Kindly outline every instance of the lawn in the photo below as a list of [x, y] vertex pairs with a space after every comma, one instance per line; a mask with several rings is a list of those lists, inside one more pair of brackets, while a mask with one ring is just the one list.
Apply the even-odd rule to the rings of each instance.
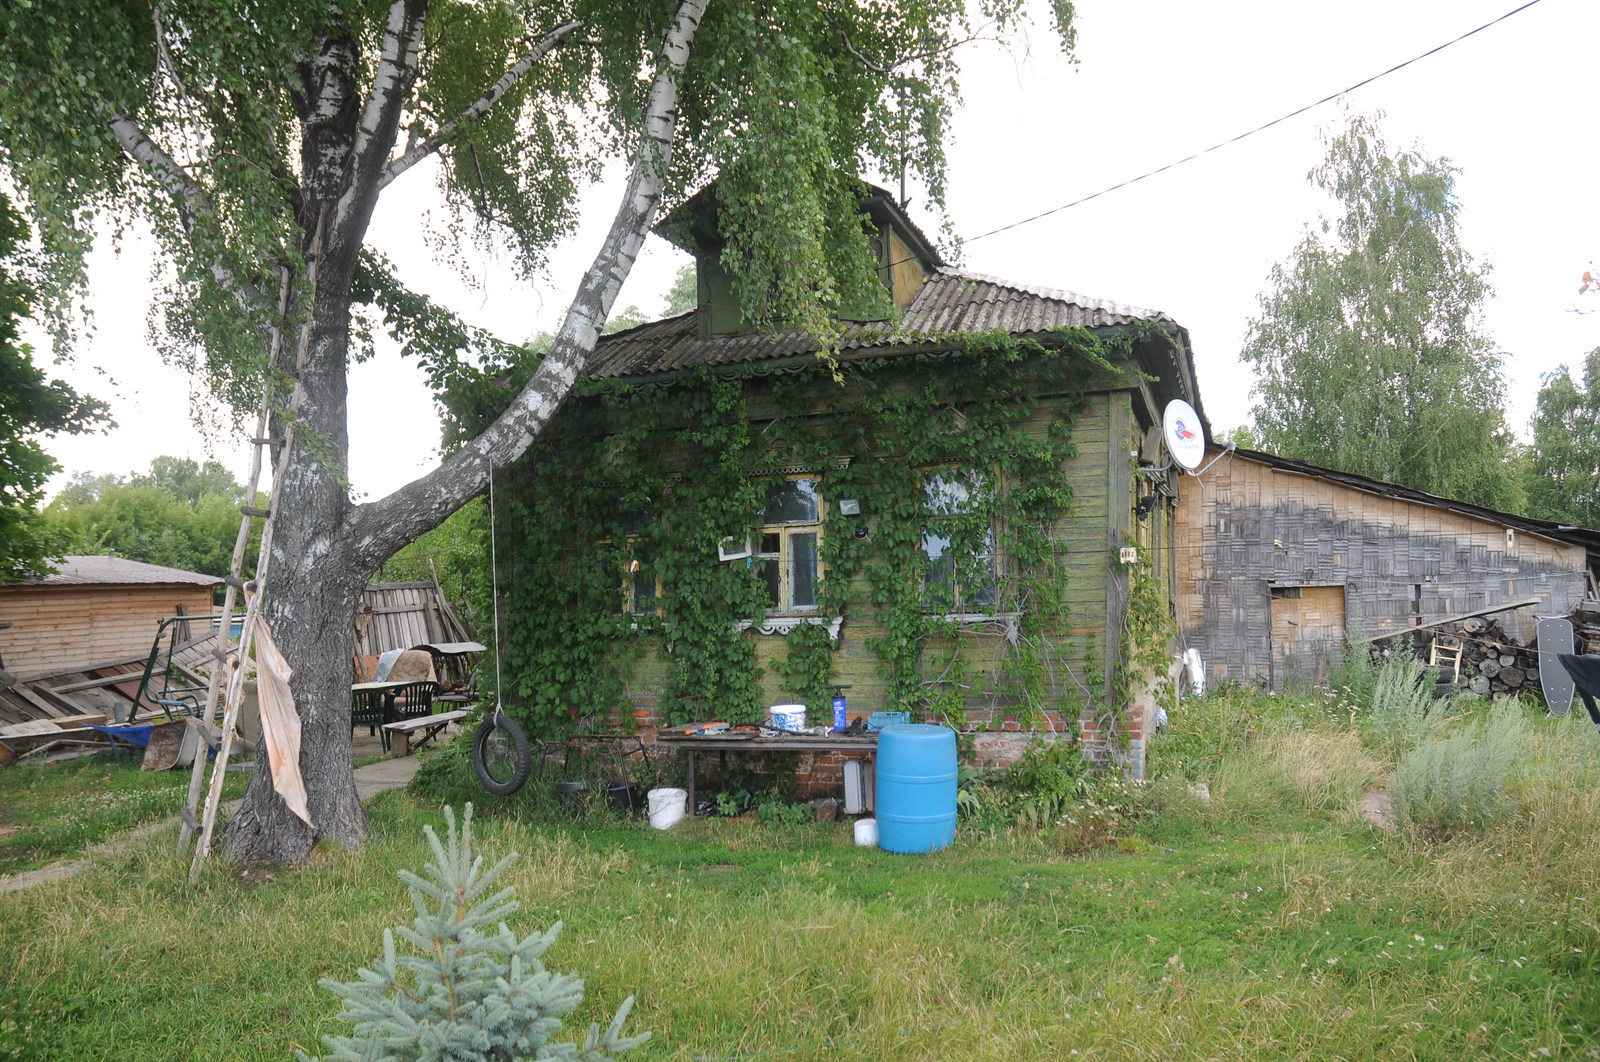
[[[190, 776], [189, 770], [141, 772], [138, 753], [126, 754], [120, 763], [108, 752], [49, 765], [24, 764], [0, 770], [0, 876], [36, 868], [83, 852], [86, 848], [124, 835], [129, 829], [173, 818], [185, 804]], [[242, 795], [248, 777], [241, 772], [228, 776], [223, 794], [230, 798]]]
[[[1600, 1057], [1600, 856], [1590, 842], [1600, 764], [1589, 727], [1528, 713], [1527, 763], [1562, 766], [1522, 772], [1510, 814], [1450, 828], [1414, 823], [1390, 833], [1359, 812], [1361, 794], [1395, 767], [1326, 701], [1284, 713], [1260, 697], [1225, 694], [1181, 706], [1155, 780], [1118, 808], [1099, 792], [1035, 828], [1006, 825], [991, 812], [964, 822], [952, 849], [915, 857], [855, 847], [849, 823], [769, 826], [754, 817], [693, 819], [665, 834], [603, 814], [566, 822], [525, 798], [478, 802], [475, 830], [482, 855], [522, 854], [507, 877], [523, 906], [511, 927], [524, 935], [560, 921], [564, 927], [545, 964], [584, 977], [588, 991], [569, 1038], [636, 994], [629, 1030], [655, 1034], [631, 1059], [1035, 1059]], [[0, 896], [0, 1059], [283, 1059], [346, 1027], [318, 977], [348, 980], [379, 953], [382, 928], [410, 919], [409, 898], [396, 873], [426, 861], [421, 826], [443, 822], [436, 797], [388, 792], [371, 805], [375, 840], [361, 852], [320, 851], [308, 867], [242, 875], [217, 865], [193, 888], [165, 833], [101, 856], [71, 881]], [[1085, 833], [1082, 816], [1101, 818], [1113, 827]]]

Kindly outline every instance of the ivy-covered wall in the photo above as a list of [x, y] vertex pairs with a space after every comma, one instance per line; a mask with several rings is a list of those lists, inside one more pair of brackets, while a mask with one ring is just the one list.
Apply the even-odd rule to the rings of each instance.
[[[847, 685], [851, 715], [892, 709], [984, 736], [1044, 732], [1085, 736], [1116, 753], [1143, 735], [1122, 710], [1136, 684], [1127, 665], [1163, 671], [1170, 629], [1170, 529], [1166, 499], [1141, 518], [1132, 504], [1154, 487], [1136, 472], [1136, 456], [1153, 414], [1146, 382], [1133, 363], [1133, 333], [1069, 331], [1044, 344], [999, 333], [965, 336], [954, 350], [809, 365], [784, 376], [699, 367], [641, 387], [614, 380], [589, 383], [499, 490], [502, 643], [507, 705], [540, 735], [595, 728], [648, 707], [665, 725], [700, 720], [757, 721], [772, 703], [804, 702], [814, 723], [827, 721], [831, 684]], [[774, 609], [763, 577], [762, 512], [769, 485], [799, 476], [815, 480], [819, 497], [815, 610]], [[719, 559], [747, 542], [757, 555]], [[980, 736], [975, 752], [1003, 747]], [[1119, 549], [1131, 544], [1138, 558], [1125, 563]]]

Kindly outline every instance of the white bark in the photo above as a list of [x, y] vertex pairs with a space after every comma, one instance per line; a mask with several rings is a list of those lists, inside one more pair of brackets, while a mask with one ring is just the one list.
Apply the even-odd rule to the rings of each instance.
[[666, 37], [645, 109], [645, 128], [617, 214], [595, 260], [582, 279], [551, 348], [531, 380], [503, 414], [477, 438], [428, 475], [377, 502], [362, 507], [349, 529], [362, 553], [370, 551], [381, 560], [486, 488], [490, 469], [504, 467], [525, 452], [565, 399], [592, 351], [606, 317], [653, 224], [677, 127], [678, 81], [687, 62], [708, 0], [683, 0]]
[[[172, 196], [185, 232], [193, 242], [198, 238], [198, 226], [214, 216], [210, 198], [202, 186], [197, 182], [129, 116], [107, 109], [107, 123], [122, 150], [147, 174]], [[259, 314], [270, 307], [259, 289], [244, 279], [219, 246], [211, 258], [209, 269], [217, 283], [233, 297], [241, 310], [248, 315]]]
[[534, 48], [515, 63], [477, 100], [456, 118], [446, 123], [425, 142], [409, 147], [402, 156], [389, 163], [378, 183], [379, 191], [420, 161], [435, 153], [452, 140], [464, 125], [488, 112], [510, 89], [566, 36], [582, 24], [575, 20], [559, 26], [544, 36]]

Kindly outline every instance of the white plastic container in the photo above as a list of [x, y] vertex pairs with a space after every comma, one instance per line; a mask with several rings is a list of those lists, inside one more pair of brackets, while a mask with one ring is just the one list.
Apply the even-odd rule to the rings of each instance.
[[687, 812], [687, 793], [685, 789], [671, 788], [651, 789], [647, 795], [650, 825], [659, 830], [668, 830], [683, 819]]
[[869, 847], [874, 847], [879, 843], [876, 819], [866, 818], [856, 820], [854, 824], [854, 838], [856, 846]]
[[774, 728], [797, 732], [804, 729], [806, 720], [806, 707], [802, 704], [782, 704], [769, 707], [769, 717]]

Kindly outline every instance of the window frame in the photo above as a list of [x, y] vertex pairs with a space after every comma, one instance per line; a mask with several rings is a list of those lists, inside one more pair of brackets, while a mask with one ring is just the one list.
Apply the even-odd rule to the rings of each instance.
[[[819, 612], [821, 588], [826, 571], [821, 556], [827, 508], [822, 489], [822, 476], [812, 471], [762, 477], [762, 481], [768, 485], [768, 497], [758, 514], [760, 525], [753, 531], [747, 544], [750, 551], [745, 564], [756, 573], [769, 593], [774, 585], [760, 568], [768, 564], [776, 565], [777, 601], [769, 599], [768, 616], [813, 616]], [[769, 520], [770, 488], [774, 483], [810, 481], [816, 503], [815, 518], [794, 520]], [[807, 605], [793, 604], [795, 539], [812, 536], [811, 603]], [[768, 536], [776, 536], [777, 552], [767, 550]]]
[[[652, 511], [643, 509], [628, 509], [621, 513], [621, 542], [619, 583], [620, 597], [617, 614], [626, 619], [637, 620], [662, 614], [664, 586], [654, 555], [655, 544], [648, 533], [655, 516]], [[652, 576], [653, 589], [649, 607], [642, 610], [638, 607], [638, 591], [639, 576], [646, 571]], [[616, 548], [616, 539], [609, 536], [600, 540], [599, 545], [610, 548]], [[647, 554], [642, 558], [638, 556], [637, 551], [642, 548]]]
[[[921, 607], [925, 613], [967, 620], [999, 617], [1000, 575], [1003, 570], [998, 519], [993, 507], [998, 473], [973, 466], [951, 463], [925, 467], [919, 470], [923, 494], [921, 505], [922, 530], [918, 549], [922, 566]], [[958, 563], [955, 554], [959, 535], [951, 531], [936, 533], [940, 526], [950, 527], [957, 522], [982, 520], [986, 525], [985, 548], [971, 555], [974, 561], [987, 561], [983, 588], [970, 598], [963, 588], [962, 570], [968, 566]], [[961, 497], [947, 491], [943, 499], [936, 499], [931, 490], [940, 481], [961, 487]], [[941, 556], [935, 558], [930, 549], [930, 540], [942, 540]]]

